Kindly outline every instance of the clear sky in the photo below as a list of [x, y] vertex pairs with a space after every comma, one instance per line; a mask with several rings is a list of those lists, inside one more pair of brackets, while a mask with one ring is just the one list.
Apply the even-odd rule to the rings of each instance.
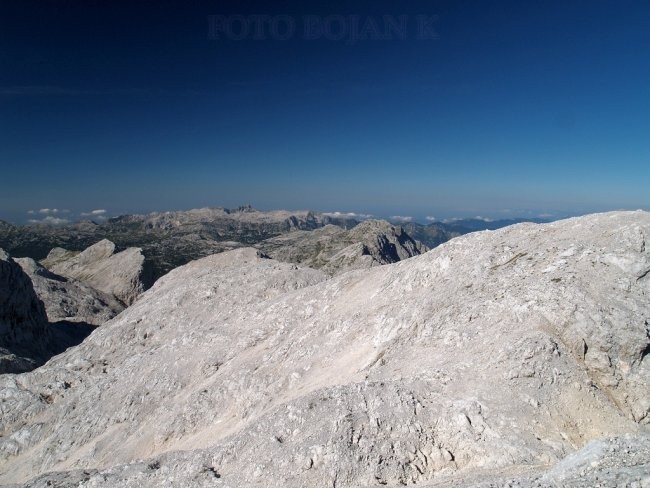
[[[442, 218], [479, 215], [490, 217], [575, 214], [609, 209], [650, 207], [650, 3], [646, 1], [442, 1], [294, 2], [200, 1], [0, 0], [0, 218], [18, 222], [47, 215], [41, 208], [59, 209], [58, 218], [75, 218], [94, 209], [106, 209], [105, 215], [209, 206], [252, 205], [262, 209], [283, 208]], [[404, 22], [391, 31], [386, 21]]]

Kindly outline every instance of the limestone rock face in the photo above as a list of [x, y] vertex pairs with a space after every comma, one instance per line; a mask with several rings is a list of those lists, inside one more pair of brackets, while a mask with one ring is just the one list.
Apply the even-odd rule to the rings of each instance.
[[115, 244], [105, 239], [74, 255], [67, 254], [62, 249], [56, 249], [46, 258], [45, 263], [54, 263], [49, 266], [50, 271], [58, 275], [79, 281], [101, 292], [114, 296], [127, 305], [132, 304], [139, 295], [151, 285], [151, 275], [140, 248], [129, 248], [120, 252], [116, 252]]
[[62, 248], [56, 247], [51, 250], [48, 254], [46, 258], [41, 261], [41, 263], [45, 268], [49, 269], [76, 256], [80, 252], [67, 250]]
[[46, 350], [46, 345], [49, 339], [47, 326], [48, 322], [44, 307], [34, 291], [32, 284], [29, 278], [7, 253], [0, 249], [0, 373], [19, 372], [30, 370], [41, 360]]
[[114, 317], [124, 309], [124, 305], [113, 296], [96, 290], [78, 281], [69, 279], [56, 275], [30, 258], [16, 258], [15, 260], [30, 278], [37, 296], [44, 304], [49, 322], [55, 322], [62, 321], [81, 322], [98, 326]]
[[385, 221], [377, 220], [366, 220], [350, 230], [331, 225], [311, 231], [296, 231], [264, 241], [256, 246], [270, 256], [281, 261], [293, 262], [323, 270], [331, 275], [354, 269], [361, 269], [384, 264], [394, 263], [426, 252], [428, 248], [419, 242], [414, 240], [400, 227], [396, 227]]
[[647, 353], [650, 345], [650, 213], [615, 212], [565, 220], [545, 225], [527, 224], [461, 236], [423, 255], [389, 265], [350, 271], [328, 279], [326, 273], [261, 257], [254, 249], [241, 249], [197, 260], [164, 276], [133, 305], [74, 347], [29, 374], [0, 376], [0, 483], [25, 483], [29, 486], [197, 486], [266, 487], [407, 485], [498, 486], [513, 482], [521, 486], [593, 486], [603, 480], [613, 486], [641, 486], [648, 481], [650, 366]]

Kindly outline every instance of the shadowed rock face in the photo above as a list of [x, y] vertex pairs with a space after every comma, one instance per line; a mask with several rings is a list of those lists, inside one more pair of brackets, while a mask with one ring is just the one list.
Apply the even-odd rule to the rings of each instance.
[[34, 368], [44, 357], [49, 339], [47, 327], [48, 322], [44, 307], [34, 291], [30, 279], [22, 270], [20, 266], [11, 259], [7, 253], [0, 249], [0, 373], [17, 372], [27, 371]]
[[79, 281], [103, 293], [114, 296], [126, 305], [132, 304], [138, 296], [152, 284], [151, 273], [140, 248], [130, 248], [117, 253], [115, 244], [107, 240], [102, 240], [80, 253], [73, 255], [60, 249], [54, 249], [44, 262], [50, 263], [50, 270], [61, 276]]
[[31, 280], [36, 294], [43, 303], [50, 322], [66, 321], [73, 322], [81, 322], [94, 325], [100, 325], [114, 317], [124, 309], [124, 305], [113, 296], [94, 289], [78, 281], [65, 278], [51, 272], [30, 258], [17, 258], [13, 261], [18, 263]]
[[[91, 333], [94, 327], [79, 319], [75, 324], [55, 315], [49, 319], [43, 303], [35, 290], [30, 277], [9, 255], [0, 249], [0, 374], [29, 371], [42, 364], [54, 355], [58, 354], [70, 347], [78, 344]], [[33, 262], [22, 261], [22, 266], [26, 267], [29, 273], [33, 273], [36, 280], [54, 280], [55, 276]], [[59, 302], [55, 307], [63, 307]]]
[[363, 486], [441, 483], [445, 486], [498, 486], [513, 478], [521, 486], [591, 486], [601, 482], [614, 486], [642, 482], [649, 469], [650, 364], [647, 358], [650, 316], [650, 213], [618, 212], [581, 217], [544, 225], [526, 224], [463, 236], [425, 254], [395, 264], [344, 273], [330, 278], [323, 272], [261, 257], [255, 249], [242, 249], [204, 258], [169, 272], [120, 315], [98, 329], [85, 341], [27, 375], [1, 377], [0, 483], [23, 482], [38, 476], [29, 486], [74, 485], [83, 479], [94, 486], [211, 486], [217, 481], [225, 486]]
[[372, 256], [375, 261], [380, 264], [391, 264], [423, 253], [429, 250], [425, 245], [413, 239], [406, 233], [402, 227], [392, 225], [385, 221], [377, 220], [368, 220], [353, 228], [349, 233], [351, 238], [358, 241], [363, 242], [367, 249], [368, 254]]
[[428, 248], [419, 242], [414, 240], [400, 227], [394, 226], [385, 221], [375, 220], [366, 220], [350, 230], [331, 225], [312, 231], [297, 231], [261, 242], [256, 247], [262, 250], [272, 258], [287, 262], [292, 262], [320, 269], [331, 275], [354, 269], [360, 269], [397, 262], [426, 252]]

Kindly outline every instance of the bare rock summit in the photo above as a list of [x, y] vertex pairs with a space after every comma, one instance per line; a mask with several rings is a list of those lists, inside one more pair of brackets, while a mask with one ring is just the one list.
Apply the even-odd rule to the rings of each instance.
[[55, 486], [133, 487], [140, 486], [316, 487], [425, 486], [645, 486], [650, 469], [650, 214], [641, 211], [598, 214], [546, 224], [524, 224], [462, 236], [422, 255], [393, 264], [346, 272], [330, 278], [323, 272], [265, 258], [253, 249], [240, 249], [194, 261], [163, 276], [130, 307], [89, 336], [87, 340], [27, 374], [0, 376], [0, 482], [34, 487]]

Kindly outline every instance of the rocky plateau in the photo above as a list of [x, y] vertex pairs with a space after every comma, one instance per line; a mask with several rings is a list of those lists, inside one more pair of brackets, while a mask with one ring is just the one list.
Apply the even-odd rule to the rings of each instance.
[[[271, 249], [240, 248], [195, 260], [164, 275], [117, 316], [95, 329], [86, 339], [29, 373], [0, 375], [0, 484], [9, 486], [114, 487], [165, 486], [283, 487], [458, 486], [650, 486], [650, 213], [639, 211], [598, 214], [539, 225], [528, 223], [461, 236], [419, 256], [413, 240], [402, 240], [413, 256], [384, 266], [342, 266], [335, 274], [327, 267], [341, 251], [327, 246], [316, 264], [311, 250], [301, 264], [270, 259]], [[3, 253], [3, 274], [16, 280], [1, 297], [3, 328], [23, 343], [37, 338], [44, 311], [20, 266]], [[318, 245], [319, 235], [306, 245], [296, 233], [297, 250]], [[346, 252], [346, 256], [375, 258], [368, 242], [368, 253]]]

